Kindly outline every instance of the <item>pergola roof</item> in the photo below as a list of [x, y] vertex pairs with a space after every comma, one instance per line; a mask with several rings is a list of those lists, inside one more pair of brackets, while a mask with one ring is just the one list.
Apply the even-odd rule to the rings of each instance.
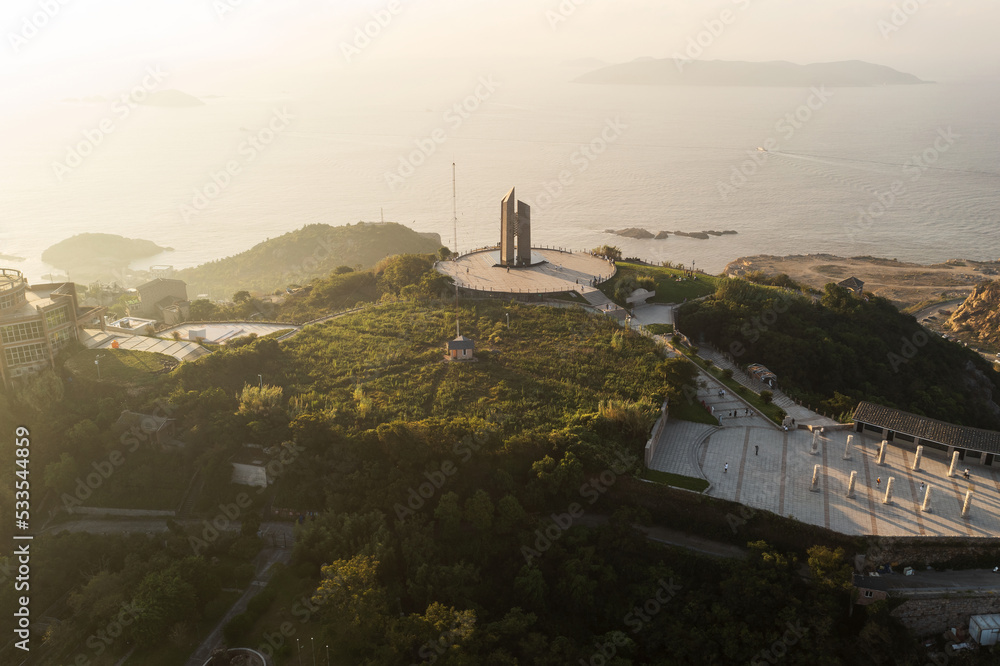
[[855, 421], [951, 447], [996, 454], [1000, 454], [1000, 432], [957, 425], [868, 402], [861, 402], [856, 409], [854, 416]]

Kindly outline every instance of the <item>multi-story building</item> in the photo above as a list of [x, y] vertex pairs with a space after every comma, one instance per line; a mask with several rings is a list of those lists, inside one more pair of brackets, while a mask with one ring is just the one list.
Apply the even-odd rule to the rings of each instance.
[[187, 297], [186, 284], [182, 280], [170, 278], [156, 278], [139, 286], [135, 289], [127, 307], [129, 316], [151, 319], [170, 325], [179, 324], [186, 320], [189, 310], [189, 302]]
[[10, 386], [12, 380], [54, 366], [57, 352], [79, 336], [79, 330], [83, 325], [99, 315], [100, 308], [81, 313], [78, 309], [75, 285], [71, 283], [47, 284], [30, 286], [19, 270], [0, 268], [0, 376], [5, 386]]

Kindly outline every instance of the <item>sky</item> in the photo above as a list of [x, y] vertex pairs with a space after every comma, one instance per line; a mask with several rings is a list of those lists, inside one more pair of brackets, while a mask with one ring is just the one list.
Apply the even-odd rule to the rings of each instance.
[[[887, 65], [929, 80], [1000, 79], [1000, 41], [992, 34], [1000, 23], [1000, 4], [994, 0], [825, 0], [816, 3], [799, 0], [443, 0], [99, 0], [4, 0], [0, 9], [0, 85], [6, 97], [31, 97], [132, 80], [142, 67], [155, 61], [196, 77], [211, 77], [215, 71], [239, 69], [247, 79], [322, 68], [415, 67], [428, 60], [490, 60], [553, 62], [584, 58], [620, 63], [640, 57], [669, 58], [693, 48], [699, 59], [752, 60], [786, 60], [802, 63], [858, 59]], [[374, 37], [357, 36], [367, 26]]]

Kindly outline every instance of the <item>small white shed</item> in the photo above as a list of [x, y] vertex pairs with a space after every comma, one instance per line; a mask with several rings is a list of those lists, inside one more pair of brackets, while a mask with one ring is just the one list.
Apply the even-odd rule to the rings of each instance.
[[972, 638], [981, 646], [991, 646], [997, 644], [1000, 633], [1000, 614], [991, 614], [989, 615], [980, 615], [972, 616], [970, 620], [969, 631]]

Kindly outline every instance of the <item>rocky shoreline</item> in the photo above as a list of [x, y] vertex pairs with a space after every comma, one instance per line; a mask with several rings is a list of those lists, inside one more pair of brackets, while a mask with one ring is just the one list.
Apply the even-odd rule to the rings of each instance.
[[654, 233], [646, 229], [633, 227], [619, 230], [606, 229], [604, 233], [613, 234], [622, 237], [643, 240], [649, 239], [662, 240], [666, 239], [671, 235], [690, 238], [701, 239], [708, 239], [712, 236], [734, 235], [738, 233], [736, 230], [728, 230], [722, 231], [710, 230], [695, 232], [674, 231], [670, 232], [666, 231], [661, 231]]

